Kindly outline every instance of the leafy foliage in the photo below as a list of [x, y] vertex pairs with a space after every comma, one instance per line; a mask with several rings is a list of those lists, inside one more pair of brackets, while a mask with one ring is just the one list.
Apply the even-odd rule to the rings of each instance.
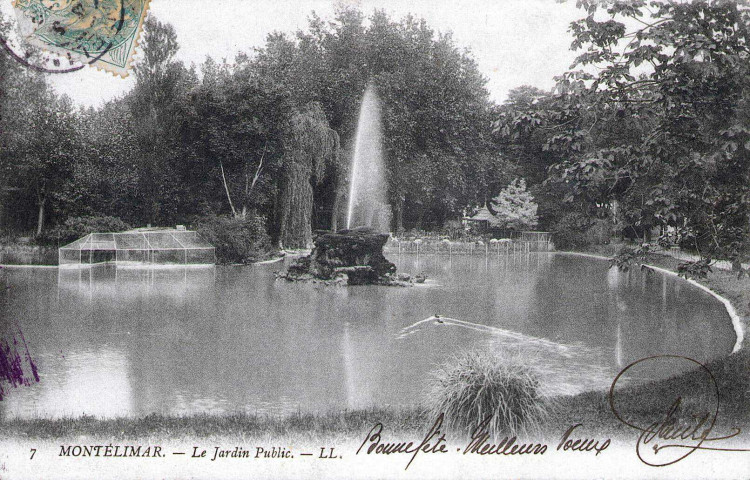
[[256, 215], [249, 215], [244, 219], [222, 216], [209, 216], [196, 219], [191, 226], [202, 235], [201, 236], [215, 247], [217, 263], [224, 264], [244, 264], [265, 259], [271, 250], [270, 238], [266, 230], [264, 219]]
[[383, 11], [376, 11], [367, 19], [356, 9], [341, 7], [332, 22], [327, 22], [313, 15], [306, 31], [298, 32], [295, 39], [282, 35], [272, 35], [251, 65], [271, 83], [281, 89], [291, 102], [299, 106], [315, 100], [321, 104], [331, 127], [338, 132], [344, 152], [353, 147], [359, 104], [368, 81], [375, 85], [382, 102], [384, 147], [389, 199], [394, 211], [395, 229], [442, 225], [447, 218], [458, 216], [467, 204], [480, 204], [500, 188], [491, 191], [494, 186], [507, 183], [504, 160], [497, 155], [490, 140], [490, 103], [483, 79], [471, 57], [457, 47], [449, 34], [438, 35], [423, 21], [410, 16], [395, 22]]
[[[558, 248], [580, 247], [591, 241], [591, 230], [608, 221], [616, 231], [634, 238], [647, 238], [655, 227], [672, 229], [679, 244], [709, 256], [744, 262], [750, 249], [750, 11], [745, 3], [720, 0], [672, 1], [579, 0], [584, 17], [571, 25], [572, 47], [581, 53], [568, 71], [559, 76], [553, 92], [523, 86], [511, 91], [504, 105], [493, 106], [473, 58], [456, 45], [450, 34], [438, 34], [423, 20], [410, 16], [396, 20], [379, 10], [367, 16], [355, 8], [339, 7], [330, 21], [312, 15], [306, 27], [292, 35], [273, 33], [253, 55], [240, 52], [232, 65], [209, 58], [197, 68], [188, 68], [177, 59], [179, 41], [173, 27], [149, 17], [143, 38], [144, 54], [135, 71], [136, 87], [124, 97], [96, 109], [78, 110], [50, 89], [42, 75], [26, 70], [7, 56], [0, 54], [0, 196], [2, 229], [43, 235], [49, 227], [64, 226], [66, 218], [112, 216], [133, 225], [185, 223], [191, 217], [230, 214], [241, 219], [256, 214], [264, 218], [273, 242], [278, 242], [289, 205], [289, 124], [310, 105], [319, 105], [319, 119], [340, 138], [338, 161], [318, 163], [295, 180], [310, 179], [312, 211], [304, 220], [312, 229], [336, 226], [346, 195], [347, 159], [354, 139], [359, 105], [366, 85], [372, 81], [381, 95], [388, 190], [395, 230], [436, 228], [496, 196], [499, 210], [519, 208], [524, 215], [502, 214], [508, 223], [530, 223], [534, 203], [539, 228], [553, 231]], [[502, 191], [517, 176], [528, 182], [526, 193]], [[10, 26], [0, 19], [0, 34]], [[512, 208], [514, 195], [524, 199]]]
[[309, 104], [319, 105], [321, 118], [340, 140], [341, 155], [336, 153], [337, 162], [313, 165], [312, 210], [305, 220], [313, 229], [335, 227], [345, 204], [349, 152], [353, 146], [359, 105], [367, 82], [375, 83], [382, 99], [388, 193], [396, 228], [442, 225], [447, 219], [458, 217], [466, 206], [480, 204], [511, 180], [506, 160], [498, 155], [490, 138], [491, 107], [485, 83], [472, 58], [455, 44], [450, 34], [437, 34], [425, 21], [409, 16], [396, 21], [380, 10], [367, 17], [355, 8], [339, 7], [330, 21], [312, 15], [306, 28], [291, 35], [273, 33], [252, 56], [240, 51], [232, 65], [209, 58], [196, 71], [177, 60], [179, 40], [173, 27], [150, 16], [145, 24], [140, 61], [135, 66], [135, 87], [129, 94], [98, 109], [75, 111], [67, 100], [58, 98], [39, 75], [24, 71], [3, 55], [2, 65], [10, 74], [2, 76], [5, 108], [0, 125], [4, 132], [0, 166], [9, 183], [3, 204], [9, 212], [21, 207], [18, 224], [8, 228], [26, 230], [34, 218], [38, 235], [46, 223], [62, 224], [68, 216], [115, 215], [134, 225], [183, 223], [194, 215], [230, 214], [243, 219], [253, 211], [264, 217], [275, 242], [281, 237], [288, 206], [290, 161], [289, 126]]
[[650, 246], [646, 243], [635, 248], [625, 247], [620, 250], [617, 255], [610, 259], [610, 268], [616, 267], [621, 271], [628, 271], [634, 264], [639, 265], [645, 262], [647, 255], [650, 250]]
[[291, 119], [284, 135], [285, 153], [283, 170], [284, 176], [280, 193], [281, 202], [279, 243], [285, 247], [312, 248], [311, 218], [313, 211], [313, 186], [323, 182], [327, 175], [337, 177], [341, 168], [339, 164], [339, 138], [337, 133], [329, 127], [325, 116], [319, 104], [312, 102], [300, 112], [296, 112]]
[[712, 270], [710, 266], [711, 260], [710, 258], [705, 258], [698, 261], [681, 263], [678, 266], [677, 271], [680, 276], [689, 279], [704, 279]]
[[[672, 227], [678, 231], [682, 246], [730, 259], [747, 251], [750, 234], [750, 11], [742, 3], [721, 1], [674, 2], [662, 0], [636, 1], [578, 1], [586, 16], [572, 24], [573, 48], [582, 51], [571, 70], [558, 77], [553, 93], [520, 88], [500, 110], [494, 129], [503, 148], [526, 155], [527, 178], [545, 177], [543, 186], [552, 202], [566, 202], [570, 209], [590, 218], [609, 218], [621, 231], [638, 238], [646, 236], [653, 227]], [[540, 222], [552, 229], [567, 213], [540, 204]]]
[[[4, 54], [0, 60], [0, 196], [4, 197], [13, 191], [19, 200], [19, 212], [25, 213], [35, 223], [16, 227], [26, 228], [34, 226], [37, 237], [43, 232], [47, 211], [60, 199], [58, 195], [65, 180], [70, 174], [76, 153], [81, 145], [81, 138], [77, 131], [77, 123], [69, 99], [57, 97], [48, 86], [41, 75], [24, 69]], [[0, 18], [0, 31], [10, 28]]]
[[55, 243], [60, 245], [69, 243], [90, 233], [109, 233], [125, 231], [132, 227], [117, 217], [105, 216], [84, 216], [82, 217], [71, 217], [66, 219], [64, 223], [53, 228], [46, 232], [39, 240], [42, 243]]
[[574, 211], [561, 216], [554, 224], [551, 232], [553, 236], [555, 247], [558, 249], [564, 250], [587, 247], [591, 242], [588, 233], [593, 224], [589, 217], [579, 212]]

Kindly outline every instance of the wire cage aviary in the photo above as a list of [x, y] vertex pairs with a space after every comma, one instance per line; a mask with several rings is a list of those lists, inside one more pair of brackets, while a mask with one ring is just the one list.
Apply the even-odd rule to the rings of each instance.
[[215, 248], [194, 231], [180, 230], [156, 230], [154, 231], [133, 231], [117, 233], [91, 233], [59, 249], [59, 263], [60, 267], [71, 266], [86, 266], [109, 263], [121, 267], [157, 266], [164, 265], [215, 265]]

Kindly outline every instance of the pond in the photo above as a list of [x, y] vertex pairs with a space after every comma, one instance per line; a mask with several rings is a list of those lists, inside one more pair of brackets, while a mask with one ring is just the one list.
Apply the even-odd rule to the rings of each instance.
[[[607, 388], [617, 372], [630, 362], [654, 354], [679, 354], [703, 361], [730, 353], [736, 338], [730, 319], [721, 302], [680, 279], [653, 272], [610, 270], [606, 261], [578, 256], [544, 253], [519, 256], [391, 256], [400, 271], [427, 274], [427, 283], [410, 287], [330, 287], [274, 279], [281, 264], [165, 270], [134, 270], [99, 267], [91, 269], [2, 269], [8, 286], [0, 319], [23, 333], [41, 380], [28, 387], [10, 388], [0, 405], [2, 417], [141, 416], [151, 413], [177, 414], [238, 412], [281, 414], [299, 411], [323, 412], [333, 409], [416, 405], [423, 396], [431, 371], [461, 351], [484, 349], [539, 368], [546, 393], [555, 395]], [[654, 370], [630, 382], [667, 377], [678, 372]], [[458, 320], [419, 322], [437, 313]]]

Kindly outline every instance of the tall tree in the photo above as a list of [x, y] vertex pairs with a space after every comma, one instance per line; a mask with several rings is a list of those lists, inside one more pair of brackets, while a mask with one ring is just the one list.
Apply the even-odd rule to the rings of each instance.
[[188, 90], [195, 84], [195, 79], [181, 62], [173, 60], [179, 46], [174, 28], [170, 25], [160, 22], [150, 14], [144, 26], [141, 61], [134, 65], [136, 86], [125, 98], [133, 118], [139, 154], [134, 158], [139, 180], [137, 204], [134, 206], [140, 221], [152, 223], [172, 223], [179, 209], [181, 189], [180, 176], [181, 165], [179, 131], [184, 115], [184, 103]]
[[527, 191], [525, 179], [514, 179], [510, 184], [500, 191], [498, 195], [492, 199], [490, 205], [494, 211], [494, 219], [490, 221], [492, 225], [505, 229], [520, 231], [534, 229], [537, 225], [538, 221], [537, 212], [538, 206], [534, 200], [532, 195]]
[[20, 201], [18, 213], [27, 211], [29, 205], [22, 205], [27, 198], [35, 209], [35, 236], [42, 236], [47, 218], [51, 215], [49, 207], [60, 193], [66, 179], [70, 174], [72, 163], [80, 146], [76, 118], [69, 98], [57, 96], [48, 86], [42, 76], [6, 62], [13, 60], [5, 59], [4, 73], [14, 72], [12, 78], [2, 75], [2, 94], [0, 110], [2, 153], [0, 153], [0, 167], [6, 180], [3, 186], [6, 194], [12, 192], [16, 201]]
[[317, 103], [309, 103], [304, 110], [293, 115], [289, 123], [285, 138], [284, 175], [280, 192], [280, 246], [288, 248], [308, 248], [312, 246], [311, 216], [313, 212], [313, 186], [322, 182], [327, 172], [335, 171], [339, 153], [339, 138], [337, 133], [329, 127], [324, 113]]

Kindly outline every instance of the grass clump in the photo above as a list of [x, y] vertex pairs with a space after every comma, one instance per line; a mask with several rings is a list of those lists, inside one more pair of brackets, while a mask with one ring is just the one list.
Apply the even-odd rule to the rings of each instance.
[[491, 418], [485, 430], [493, 437], [504, 435], [515, 435], [539, 429], [543, 420], [548, 416], [549, 405], [540, 392], [540, 383], [534, 371], [519, 360], [512, 358], [504, 358], [488, 352], [474, 351], [459, 356], [444, 365], [434, 373], [426, 401], [426, 405], [429, 415], [434, 418], [443, 412], [445, 424], [451, 428], [470, 433], [484, 420]]

